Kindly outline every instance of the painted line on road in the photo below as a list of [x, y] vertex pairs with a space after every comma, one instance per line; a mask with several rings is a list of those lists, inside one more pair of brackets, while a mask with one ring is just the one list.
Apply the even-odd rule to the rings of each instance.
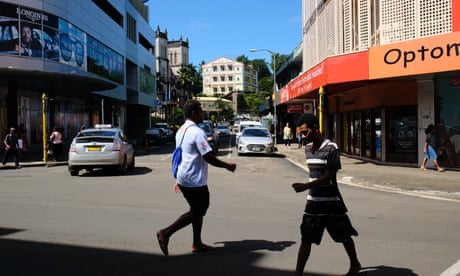
[[457, 262], [441, 273], [440, 276], [456, 276], [460, 275], [460, 258]]

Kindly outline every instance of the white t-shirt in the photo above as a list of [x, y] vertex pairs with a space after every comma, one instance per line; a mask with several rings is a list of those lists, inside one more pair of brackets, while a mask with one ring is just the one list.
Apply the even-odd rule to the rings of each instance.
[[[180, 144], [183, 136], [182, 147], [182, 161], [178, 168], [176, 181], [182, 186], [189, 187], [199, 187], [207, 185], [208, 171], [208, 163], [204, 160], [203, 156], [212, 150], [212, 149], [207, 140], [206, 133], [196, 124], [192, 120], [187, 120], [176, 133], [176, 145]], [[186, 129], [185, 136], [183, 134]]]

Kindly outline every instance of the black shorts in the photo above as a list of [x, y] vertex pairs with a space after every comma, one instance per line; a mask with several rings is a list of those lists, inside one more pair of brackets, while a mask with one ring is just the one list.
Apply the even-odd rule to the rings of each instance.
[[301, 226], [301, 236], [302, 242], [314, 243], [319, 245], [322, 239], [323, 232], [326, 228], [332, 239], [336, 242], [345, 242], [350, 240], [351, 236], [357, 236], [358, 234], [351, 224], [349, 217], [346, 214], [342, 215], [336, 215], [316, 216], [304, 214]]
[[189, 204], [191, 213], [195, 215], [204, 216], [206, 213], [209, 206], [210, 200], [210, 196], [209, 191], [207, 186], [197, 187], [192, 188], [188, 187], [180, 186], [180, 189], [184, 197]]

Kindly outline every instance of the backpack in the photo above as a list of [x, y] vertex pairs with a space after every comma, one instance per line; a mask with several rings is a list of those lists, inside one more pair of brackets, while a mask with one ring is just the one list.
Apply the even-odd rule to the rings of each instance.
[[180, 143], [175, 149], [172, 154], [172, 174], [175, 179], [177, 176], [177, 174], [178, 168], [182, 160], [182, 149], [181, 145], [183, 141], [186, 132], [188, 128], [188, 126], [185, 130]]

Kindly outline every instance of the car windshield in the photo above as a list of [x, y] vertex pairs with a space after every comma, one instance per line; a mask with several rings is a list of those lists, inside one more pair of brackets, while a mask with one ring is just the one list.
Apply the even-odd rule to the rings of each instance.
[[206, 132], [208, 133], [212, 131], [211, 126], [209, 124], [203, 123], [201, 123], [199, 124], [200, 128], [201, 128]]
[[247, 137], [270, 137], [270, 133], [265, 129], [262, 128], [258, 129], [246, 129], [242, 134], [242, 136]]
[[80, 137], [98, 136], [110, 137], [114, 137], [116, 134], [116, 132], [114, 131], [106, 130], [104, 131], [88, 131], [82, 132], [77, 136]]
[[226, 126], [221, 125], [223, 126], [218, 126], [218, 129], [228, 129], [228, 127]]

